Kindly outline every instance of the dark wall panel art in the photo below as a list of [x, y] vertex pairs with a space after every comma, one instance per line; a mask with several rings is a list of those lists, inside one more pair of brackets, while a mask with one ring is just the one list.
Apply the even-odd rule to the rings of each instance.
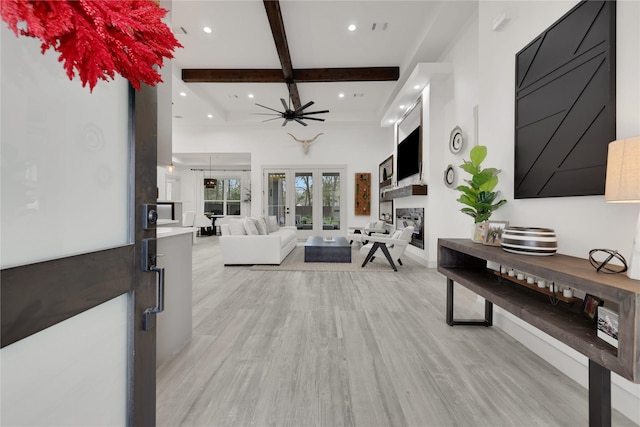
[[615, 21], [616, 1], [582, 1], [516, 55], [515, 179], [514, 186], [515, 198], [532, 198], [604, 194], [607, 151], [607, 144], [615, 139]]

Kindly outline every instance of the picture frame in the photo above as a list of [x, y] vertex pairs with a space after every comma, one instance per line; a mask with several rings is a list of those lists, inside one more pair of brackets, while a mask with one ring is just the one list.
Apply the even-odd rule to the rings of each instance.
[[586, 317], [595, 322], [598, 310], [598, 306], [599, 307], [604, 305], [604, 300], [601, 299], [590, 294], [586, 294], [583, 301], [582, 308], [582, 312]]
[[508, 228], [509, 222], [507, 221], [487, 221], [486, 229], [483, 243], [486, 245], [495, 246], [501, 246], [502, 233], [507, 226]]

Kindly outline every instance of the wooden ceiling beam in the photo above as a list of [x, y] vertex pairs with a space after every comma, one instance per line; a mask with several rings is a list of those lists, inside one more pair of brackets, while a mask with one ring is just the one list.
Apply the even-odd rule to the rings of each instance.
[[279, 58], [281, 64], [285, 82], [289, 90], [289, 95], [295, 110], [300, 107], [301, 103], [297, 87], [293, 77], [294, 73], [281, 11], [279, 1], [277, 0], [263, 0], [265, 8], [273, 36]]
[[302, 69], [295, 69], [293, 72], [295, 82], [325, 82], [348, 81], [397, 81], [399, 77], [399, 67], [358, 67], [354, 68], [324, 68]]
[[[396, 81], [399, 77], [399, 67], [358, 67], [356, 68], [326, 68], [296, 69], [292, 70], [293, 78], [293, 83], [314, 82], [359, 81]], [[208, 82], [213, 83], [287, 83], [282, 70], [278, 69], [182, 69], [182, 80], [188, 83]]]
[[283, 83], [285, 80], [282, 69], [182, 69], [182, 80], [187, 83], [198, 83], [202, 82], [215, 83]]

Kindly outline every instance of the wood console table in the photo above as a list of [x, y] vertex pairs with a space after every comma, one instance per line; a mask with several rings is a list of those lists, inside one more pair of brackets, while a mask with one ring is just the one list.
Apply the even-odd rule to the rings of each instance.
[[[609, 274], [597, 273], [588, 260], [559, 254], [544, 257], [510, 254], [500, 248], [474, 243], [467, 239], [438, 239], [438, 271], [447, 277], [447, 323], [452, 326], [462, 324], [492, 326], [493, 303], [497, 305], [588, 357], [589, 361], [589, 423], [590, 427], [611, 425], [611, 392], [610, 371], [614, 372], [634, 383], [640, 383], [640, 281], [631, 280], [625, 274]], [[618, 305], [619, 325], [618, 349], [596, 336], [596, 324], [581, 314], [579, 309], [563, 303], [552, 305], [548, 297], [525, 287], [499, 280], [492, 270], [487, 268], [487, 261], [519, 270], [547, 280], [579, 290]], [[485, 317], [479, 320], [454, 320], [454, 281], [485, 298]]]

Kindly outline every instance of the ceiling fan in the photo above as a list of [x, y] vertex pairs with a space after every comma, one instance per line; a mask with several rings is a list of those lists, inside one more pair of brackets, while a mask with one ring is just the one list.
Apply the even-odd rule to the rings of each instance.
[[284, 119], [282, 126], [286, 126], [287, 123], [291, 121], [295, 121], [306, 127], [308, 125], [302, 120], [307, 120], [324, 121], [324, 119], [313, 117], [308, 117], [309, 115], [316, 114], [329, 113], [329, 110], [316, 111], [308, 112], [304, 112], [305, 109], [314, 104], [315, 102], [311, 101], [293, 110], [290, 107], [283, 98], [280, 98], [284, 111], [279, 111], [275, 109], [256, 103], [256, 105], [267, 109], [273, 111], [278, 114], [270, 113], [255, 113], [253, 114], [268, 115], [274, 115], [276, 117], [262, 121], [265, 122], [280, 119], [280, 118]]

